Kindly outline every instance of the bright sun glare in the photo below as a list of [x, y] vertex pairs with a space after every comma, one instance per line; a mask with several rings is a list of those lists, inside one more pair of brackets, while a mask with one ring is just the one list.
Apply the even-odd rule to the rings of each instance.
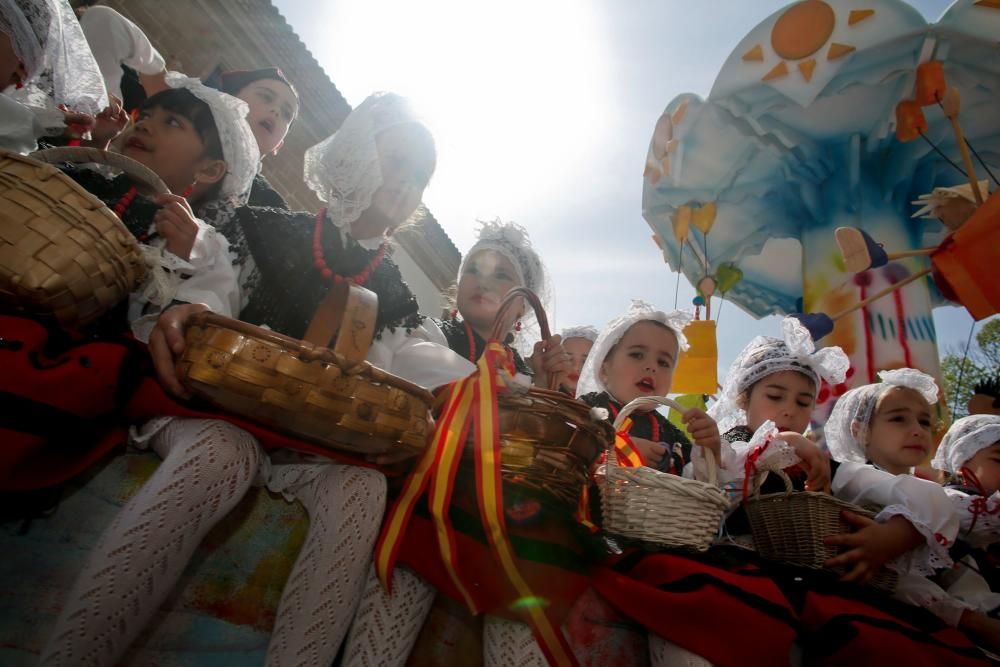
[[587, 148], [605, 128], [607, 52], [597, 13], [591, 3], [568, 0], [513, 0], [500, 3], [340, 0], [333, 10], [324, 46], [315, 47], [316, 55], [354, 106], [375, 89], [393, 90], [409, 97], [427, 119], [439, 146], [438, 170], [425, 199], [433, 212], [453, 230], [460, 248], [473, 240], [472, 218], [502, 216], [536, 227], [546, 221], [517, 218], [534, 204], [573, 183], [575, 176], [593, 168]]

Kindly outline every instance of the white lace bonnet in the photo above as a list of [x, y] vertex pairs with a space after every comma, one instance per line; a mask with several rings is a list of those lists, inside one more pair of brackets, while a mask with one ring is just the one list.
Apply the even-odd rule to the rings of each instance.
[[765, 377], [783, 371], [796, 371], [806, 376], [813, 382], [814, 392], [819, 393], [821, 378], [831, 384], [839, 384], [844, 380], [851, 361], [839, 346], [817, 350], [808, 330], [796, 318], [788, 317], [782, 321], [782, 338], [758, 336], [745, 347], [732, 364], [725, 380], [719, 399], [708, 412], [717, 421], [720, 432], [725, 433], [734, 427], [747, 424], [746, 410], [738, 405], [738, 397]]
[[[867, 462], [865, 439], [878, 402], [882, 395], [893, 388], [904, 387], [917, 391], [932, 406], [938, 401], [938, 388], [934, 378], [918, 370], [910, 368], [894, 369], [879, 372], [880, 382], [861, 386], [848, 391], [838, 399], [824, 427], [824, 434], [827, 446], [834, 459], [838, 461], [863, 463]], [[855, 437], [851, 426], [856, 423], [859, 437]]]
[[684, 311], [661, 311], [651, 304], [641, 300], [633, 300], [629, 309], [625, 314], [611, 321], [599, 335], [583, 367], [577, 387], [577, 397], [590, 393], [605, 391], [606, 387], [600, 378], [600, 369], [612, 349], [623, 337], [632, 326], [641, 321], [652, 321], [662, 324], [671, 330], [677, 338], [679, 350], [684, 351], [688, 349], [689, 345], [683, 331], [693, 318], [692, 314]]
[[956, 475], [964, 465], [981, 450], [1000, 442], [1000, 415], [980, 414], [967, 416], [957, 420], [953, 423], [942, 440], [931, 464], [934, 468]]
[[370, 207], [373, 196], [383, 182], [380, 162], [376, 140], [379, 134], [392, 127], [407, 124], [424, 125], [406, 99], [394, 93], [378, 92], [368, 97], [350, 113], [335, 133], [307, 150], [304, 157], [304, 181], [326, 205], [330, 220], [339, 228], [346, 229]]
[[246, 119], [250, 109], [244, 101], [204, 85], [200, 80], [175, 72], [170, 72], [165, 79], [170, 88], [184, 88], [209, 106], [218, 132], [227, 169], [219, 194], [220, 199], [232, 200], [240, 204], [246, 204], [260, 161], [258, 144]]
[[67, 0], [0, 0], [0, 31], [10, 37], [14, 52], [27, 71], [27, 80], [20, 90], [9, 89], [4, 93], [24, 104], [42, 108], [52, 108], [63, 103], [72, 110], [93, 115], [108, 106], [108, 100], [103, 77], [77, 19]]
[[[540, 257], [533, 248], [527, 231], [521, 225], [496, 219], [492, 221], [479, 221], [480, 228], [477, 241], [464, 256], [459, 268], [459, 279], [466, 272], [469, 260], [481, 252], [487, 250], [493, 251], [508, 259], [514, 267], [516, 274], [516, 282], [534, 292], [539, 298], [547, 314], [552, 314], [552, 298], [548, 276]], [[541, 336], [536, 318], [531, 308], [526, 306], [521, 318], [521, 330], [515, 334], [515, 347], [523, 354], [529, 354], [533, 345]]]
[[587, 340], [592, 343], [596, 342], [600, 332], [594, 326], [588, 325], [577, 326], [564, 328], [560, 333], [562, 340], [565, 341], [571, 338], [579, 338]]

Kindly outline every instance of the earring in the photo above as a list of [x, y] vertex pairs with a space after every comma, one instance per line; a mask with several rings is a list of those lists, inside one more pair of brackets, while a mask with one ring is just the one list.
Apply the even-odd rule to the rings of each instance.
[[522, 329], [522, 324], [520, 320], [518, 320], [515, 325], [515, 331], [520, 332]]
[[188, 199], [194, 190], [195, 184], [191, 184], [183, 191], [181, 195], [183, 199]]

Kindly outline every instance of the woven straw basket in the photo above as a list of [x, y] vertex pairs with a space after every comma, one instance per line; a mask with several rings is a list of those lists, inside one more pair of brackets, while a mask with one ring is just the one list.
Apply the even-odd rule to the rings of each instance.
[[[558, 391], [533, 387], [524, 392], [507, 391], [498, 396], [502, 478], [510, 483], [543, 492], [567, 508], [575, 508], [585, 486], [589, 483], [590, 471], [599, 454], [613, 441], [614, 433], [607, 421], [592, 419], [589, 406]], [[516, 288], [509, 291], [503, 300], [497, 315], [491, 339], [501, 340], [514, 318], [514, 309], [524, 300], [534, 309], [544, 339], [552, 338], [547, 318], [537, 295], [524, 288]], [[466, 448], [465, 456], [472, 456], [472, 449]]]
[[141, 282], [146, 272], [142, 253], [136, 239], [103, 203], [50, 163], [74, 162], [104, 164], [123, 171], [138, 182], [147, 184], [156, 192], [168, 192], [159, 178], [144, 166], [122, 155], [88, 148], [60, 148], [36, 152], [29, 158], [0, 150], [0, 303], [30, 315], [55, 320], [65, 329], [74, 330], [90, 324], [127, 297]]
[[[365, 359], [373, 337], [378, 300], [374, 293], [353, 284], [343, 283], [332, 287], [301, 341], [262, 328], [210, 313], [193, 315], [186, 331], [186, 348], [177, 364], [177, 375], [188, 389], [230, 412], [332, 449], [365, 454], [381, 454], [401, 446], [419, 454], [427, 444], [432, 395], [421, 387], [372, 366]], [[325, 347], [338, 331], [333, 350]]]
[[[705, 451], [709, 467], [710, 482], [706, 483], [646, 467], [626, 468], [618, 465], [614, 447], [608, 447], [607, 463], [599, 467], [596, 474], [601, 495], [602, 518], [603, 526], [608, 532], [663, 546], [692, 548], [698, 550], [706, 550], [717, 536], [723, 516], [730, 503], [726, 495], [717, 485], [717, 465], [712, 451]], [[682, 411], [686, 409], [667, 397], [639, 397], [625, 405], [618, 415], [613, 428], [617, 432], [630, 414], [640, 408], [654, 408], [660, 404]]]
[[[791, 481], [783, 471], [776, 471], [785, 482], [786, 492], [760, 495], [760, 488], [767, 473], [757, 476], [754, 495], [745, 501], [745, 507], [757, 551], [763, 558], [817, 570], [826, 569], [822, 564], [839, 553], [839, 547], [825, 545], [822, 539], [834, 534], [853, 532], [854, 527], [841, 517], [841, 512], [847, 511], [870, 518], [875, 516], [872, 512], [824, 493], [794, 491]], [[870, 586], [888, 592], [895, 590], [897, 574], [884, 568], [870, 582]], [[832, 571], [845, 572], [841, 567]]]

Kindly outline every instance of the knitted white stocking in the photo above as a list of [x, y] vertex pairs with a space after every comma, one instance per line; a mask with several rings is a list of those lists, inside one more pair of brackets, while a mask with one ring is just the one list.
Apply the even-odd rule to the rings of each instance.
[[164, 459], [148, 482], [124, 506], [94, 547], [72, 588], [41, 658], [42, 665], [109, 666], [116, 662], [147, 623], [174, 586], [196, 548], [207, 532], [243, 498], [257, 475], [264, 453], [252, 435], [223, 421], [174, 419], [153, 437], [152, 446]]
[[488, 615], [484, 618], [483, 640], [484, 662], [485, 667], [547, 667], [548, 663], [535, 638], [529, 625], [513, 621], [500, 617]]

